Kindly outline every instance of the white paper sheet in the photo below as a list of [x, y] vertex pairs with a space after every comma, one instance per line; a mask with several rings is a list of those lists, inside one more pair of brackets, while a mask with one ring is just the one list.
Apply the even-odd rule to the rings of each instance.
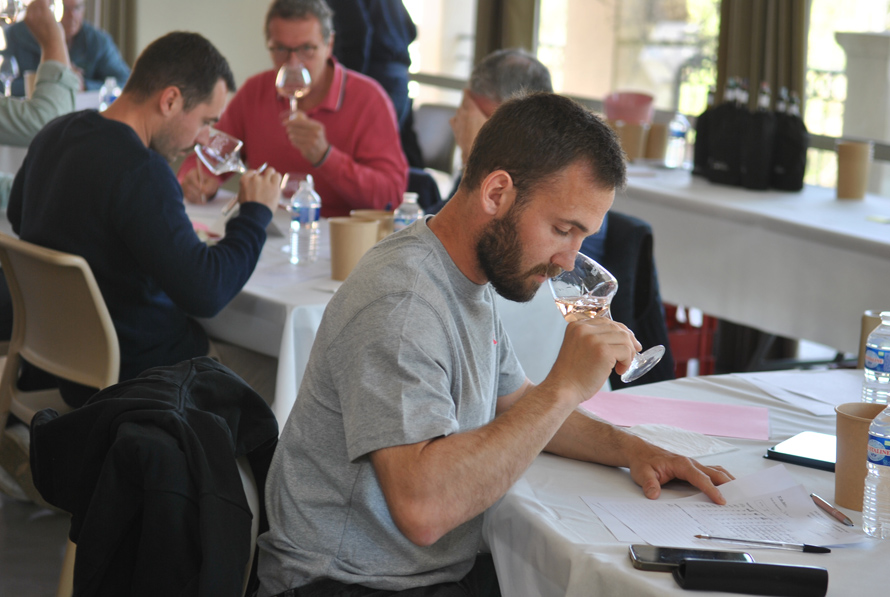
[[860, 400], [862, 383], [861, 372], [851, 370], [848, 375], [838, 375], [832, 371], [808, 371], [772, 372], [746, 375], [740, 378], [754, 385], [771, 396], [819, 416], [830, 416], [835, 414], [834, 407], [839, 404]]
[[[600, 519], [619, 541], [628, 541], [632, 534], [651, 544], [695, 548], [715, 548], [716, 541], [695, 539], [696, 534], [829, 546], [856, 543], [866, 538], [860, 529], [844, 526], [817, 508], [806, 490], [794, 481], [783, 465], [777, 466], [720, 486], [728, 504], [721, 506], [699, 496], [680, 500], [630, 501], [605, 501], [581, 496], [594, 513], [603, 512], [607, 515]], [[741, 546], [737, 543], [724, 544], [720, 547]], [[752, 545], [744, 545], [744, 549], [758, 549]]]
[[667, 425], [655, 424], [643, 424], [630, 427], [628, 431], [660, 447], [675, 453], [691, 458], [700, 458], [704, 456], [718, 454], [733, 451], [738, 449], [730, 444], [715, 437], [711, 437], [700, 433]]

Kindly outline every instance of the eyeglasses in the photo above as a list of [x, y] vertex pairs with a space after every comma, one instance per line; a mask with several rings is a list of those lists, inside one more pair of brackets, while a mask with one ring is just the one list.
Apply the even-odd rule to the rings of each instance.
[[312, 59], [318, 49], [317, 45], [307, 43], [296, 47], [291, 47], [280, 45], [269, 46], [268, 49], [277, 60], [289, 60], [291, 53], [295, 54], [302, 59]]

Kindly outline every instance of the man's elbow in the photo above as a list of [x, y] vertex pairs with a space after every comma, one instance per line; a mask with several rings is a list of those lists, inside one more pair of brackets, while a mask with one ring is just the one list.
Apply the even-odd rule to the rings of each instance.
[[433, 512], [432, 509], [417, 503], [413, 503], [391, 509], [392, 517], [397, 527], [408, 540], [420, 547], [427, 547], [434, 544], [451, 529], [442, 524], [442, 517]]

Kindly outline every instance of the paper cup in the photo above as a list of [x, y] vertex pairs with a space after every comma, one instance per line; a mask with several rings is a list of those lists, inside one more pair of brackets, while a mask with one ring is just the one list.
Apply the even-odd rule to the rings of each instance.
[[866, 193], [870, 166], [873, 155], [873, 144], [869, 142], [838, 141], [836, 145], [838, 169], [837, 178], [837, 199], [863, 199]]
[[650, 125], [646, 138], [644, 157], [647, 159], [663, 162], [666, 156], [666, 152], [668, 139], [668, 124], [654, 123]]
[[837, 414], [836, 431], [837, 436], [835, 478], [835, 502], [840, 506], [857, 511], [862, 511], [864, 483], [866, 472], [868, 430], [872, 420], [888, 405], [856, 402], [840, 404], [835, 409]]
[[616, 131], [620, 142], [628, 161], [634, 161], [639, 159], [643, 156], [645, 148], [647, 132], [649, 128], [649, 124], [629, 124], [618, 121]]
[[393, 212], [384, 210], [362, 209], [350, 210], [350, 216], [362, 219], [374, 220], [378, 222], [378, 242], [393, 232]]
[[331, 246], [331, 275], [333, 280], [342, 281], [346, 279], [363, 255], [377, 242], [379, 227], [378, 221], [349, 217], [335, 217], [328, 220]]
[[868, 336], [881, 322], [880, 314], [882, 310], [867, 310], [862, 314], [860, 336], [859, 351], [857, 364], [857, 368], [863, 368], [865, 360], [865, 347]]

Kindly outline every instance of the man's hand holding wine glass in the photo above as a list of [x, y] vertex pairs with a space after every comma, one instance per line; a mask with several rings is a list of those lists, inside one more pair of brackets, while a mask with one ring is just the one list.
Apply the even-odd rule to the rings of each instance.
[[322, 123], [307, 116], [305, 112], [299, 110], [294, 114], [281, 121], [286, 130], [288, 138], [293, 146], [299, 150], [312, 165], [319, 165], [325, 156], [330, 146], [325, 133], [325, 128]]
[[613, 368], [620, 374], [625, 372], [633, 361], [634, 356], [642, 347], [627, 327], [620, 323], [606, 318], [594, 318], [574, 321], [567, 326], [563, 342], [556, 360], [548, 376], [548, 380], [558, 380], [576, 391], [576, 404], [583, 402], [600, 390], [609, 376]]

